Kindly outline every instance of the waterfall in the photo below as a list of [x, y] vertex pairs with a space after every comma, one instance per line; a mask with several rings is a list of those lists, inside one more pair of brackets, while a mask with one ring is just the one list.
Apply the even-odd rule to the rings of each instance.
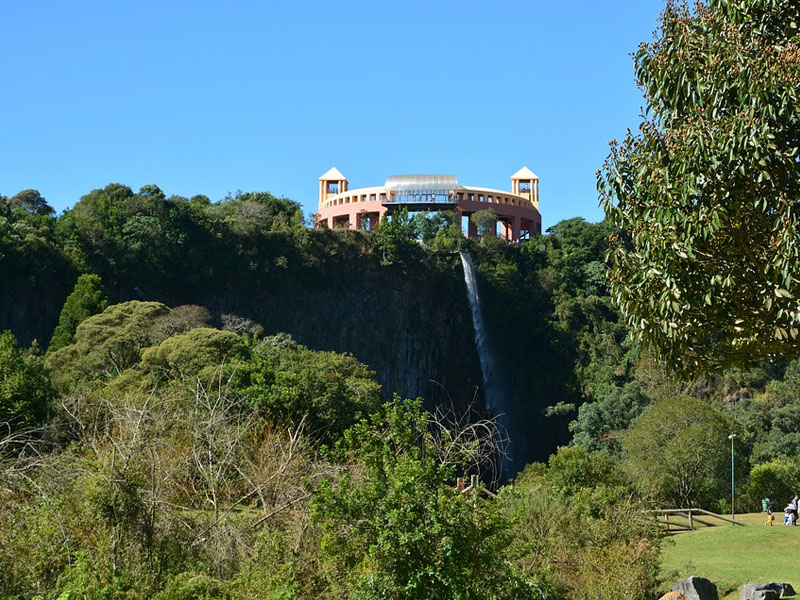
[[[508, 431], [507, 423], [508, 415], [505, 404], [505, 396], [502, 390], [501, 381], [496, 376], [494, 361], [489, 348], [487, 334], [482, 317], [479, 292], [473, 263], [470, 255], [464, 252], [458, 252], [463, 268], [466, 287], [474, 328], [474, 335], [479, 357], [486, 407], [493, 416], [497, 418], [498, 426]], [[511, 459], [510, 445], [502, 460], [502, 467], [505, 471]], [[505, 433], [499, 432], [501, 437]]]

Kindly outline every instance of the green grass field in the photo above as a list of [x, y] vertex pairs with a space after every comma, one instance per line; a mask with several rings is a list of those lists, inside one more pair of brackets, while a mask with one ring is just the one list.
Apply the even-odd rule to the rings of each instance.
[[782, 527], [783, 513], [776, 513], [776, 524], [771, 527], [764, 526], [765, 513], [754, 513], [735, 517], [751, 526], [743, 527], [729, 525], [705, 528], [697, 531], [674, 535], [665, 540], [663, 548], [662, 573], [666, 589], [676, 580], [693, 575], [705, 577], [717, 585], [721, 600], [739, 599], [742, 585], [749, 583], [765, 583], [771, 581], [790, 583], [800, 592], [800, 527]]

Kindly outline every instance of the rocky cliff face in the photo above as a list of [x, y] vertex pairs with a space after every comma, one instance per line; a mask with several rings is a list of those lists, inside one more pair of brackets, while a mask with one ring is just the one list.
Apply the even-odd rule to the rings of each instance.
[[[407, 398], [422, 397], [429, 408], [446, 402], [463, 411], [473, 400], [479, 408], [483, 405], [481, 373], [461, 264], [457, 256], [430, 256], [416, 265], [382, 267], [374, 257], [361, 256], [358, 265], [307, 269], [295, 279], [290, 269], [278, 280], [247, 280], [240, 276], [210, 278], [200, 291], [176, 284], [160, 285], [133, 273], [101, 273], [105, 281], [114, 281], [108, 290], [111, 303], [133, 299], [154, 300], [173, 306], [192, 303], [205, 306], [218, 316], [227, 313], [249, 318], [263, 326], [265, 334], [285, 332], [312, 349], [351, 353], [374, 370], [388, 400], [394, 394]], [[495, 304], [509, 303], [499, 312], [508, 321], [495, 323], [490, 335], [496, 345], [500, 340], [501, 376], [506, 379], [505, 391], [509, 396], [509, 432], [512, 452], [511, 471], [518, 472], [528, 461], [545, 459], [558, 443], [565, 443], [565, 422], [546, 422], [541, 410], [559, 399], [565, 385], [553, 375], [559, 357], [537, 341], [538, 332], [514, 329], [520, 313], [529, 310], [493, 293]], [[0, 329], [11, 329], [23, 345], [36, 339], [45, 344], [52, 334], [62, 305], [78, 274], [66, 271], [44, 280], [33, 277], [0, 284]], [[547, 315], [534, 315], [534, 319], [545, 320]]]
[[481, 384], [478, 357], [472, 339], [472, 325], [461, 281], [455, 273], [416, 273], [412, 276], [404, 275], [398, 270], [381, 277], [288, 290], [278, 295], [262, 289], [250, 297], [210, 295], [195, 301], [220, 314], [228, 312], [249, 318], [263, 325], [267, 334], [287, 331], [299, 342], [313, 349], [351, 353], [375, 371], [388, 400], [394, 394], [411, 398], [421, 396], [431, 404], [441, 400], [446, 390], [458, 404], [467, 404]]
[[0, 331], [8, 329], [12, 331], [23, 346], [30, 346], [35, 340], [41, 346], [46, 346], [58, 321], [59, 315], [65, 299], [72, 290], [77, 278], [77, 272], [72, 269], [49, 273], [45, 275], [35, 273], [33, 269], [23, 276], [4, 279], [4, 274], [0, 273]]

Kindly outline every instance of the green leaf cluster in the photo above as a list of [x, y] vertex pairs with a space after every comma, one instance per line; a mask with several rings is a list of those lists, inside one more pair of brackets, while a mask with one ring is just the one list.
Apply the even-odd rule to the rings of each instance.
[[75, 342], [48, 355], [45, 363], [55, 374], [56, 382], [69, 387], [81, 381], [103, 381], [119, 376], [127, 369], [139, 363], [142, 351], [153, 343], [151, 331], [157, 319], [169, 313], [169, 308], [158, 302], [131, 301], [110, 306], [101, 313], [85, 320], [76, 329]]
[[230, 331], [222, 331], [212, 328], [202, 327], [192, 329], [185, 333], [171, 336], [156, 346], [149, 347], [142, 352], [140, 370], [148, 373], [157, 379], [162, 378], [170, 380], [186, 380], [193, 382], [197, 379], [206, 382], [213, 381], [213, 374], [227, 362], [243, 344], [240, 336]]
[[495, 237], [496, 235], [497, 216], [491, 208], [477, 211], [470, 216], [470, 222], [475, 225], [478, 235], [482, 237]]
[[629, 133], [621, 143], [613, 142], [610, 154], [598, 176], [598, 187], [609, 222], [618, 230], [609, 253], [609, 281], [612, 297], [635, 334], [650, 343], [673, 368], [686, 375], [734, 365], [749, 364], [760, 357], [796, 355], [800, 347], [800, 311], [796, 273], [800, 264], [797, 202], [800, 197], [800, 113], [795, 109], [800, 86], [800, 60], [798, 56], [800, 8], [793, 0], [721, 0], [689, 7], [687, 3], [668, 1], [655, 42], [641, 45], [635, 57], [637, 81], [647, 100], [646, 114], [637, 136]]
[[615, 458], [606, 454], [590, 452], [583, 448], [562, 447], [551, 456], [547, 464], [531, 463], [517, 478], [512, 485], [501, 490], [499, 499], [503, 511], [512, 521], [514, 561], [522, 573], [529, 576], [545, 573], [557, 597], [602, 600], [609, 598], [652, 598], [658, 583], [659, 559], [659, 535], [652, 523], [640, 518], [640, 511], [645, 505]]

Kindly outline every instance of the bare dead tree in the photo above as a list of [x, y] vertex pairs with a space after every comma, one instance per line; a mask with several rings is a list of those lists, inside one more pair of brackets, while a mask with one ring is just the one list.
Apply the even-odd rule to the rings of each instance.
[[263, 328], [261, 325], [250, 319], [233, 314], [224, 313], [220, 317], [222, 325], [222, 330], [231, 331], [240, 335], [248, 333], [252, 333], [259, 334], [263, 332]]
[[457, 466], [485, 481], [494, 490], [500, 483], [502, 459], [507, 456], [509, 444], [508, 435], [500, 426], [496, 417], [489, 418], [481, 417], [475, 407], [477, 396], [462, 410], [458, 410], [448, 393], [448, 404], [439, 404], [429, 416], [427, 426], [432, 436], [437, 452], [437, 459], [441, 464]]
[[41, 435], [44, 430], [43, 428], [36, 428], [12, 429], [11, 424], [7, 422], [0, 422], [0, 484], [11, 484], [14, 479], [21, 478], [35, 485], [34, 481], [30, 477], [30, 473], [40, 467], [44, 458], [44, 443]]

